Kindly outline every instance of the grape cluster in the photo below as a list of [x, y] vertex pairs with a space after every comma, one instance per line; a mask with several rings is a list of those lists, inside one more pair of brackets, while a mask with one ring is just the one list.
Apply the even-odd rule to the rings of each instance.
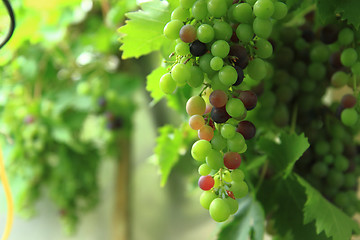
[[[306, 23], [298, 27], [280, 28], [272, 41], [274, 45], [274, 57], [270, 59], [270, 63], [276, 67], [269, 81], [265, 82], [254, 89], [259, 94], [259, 100], [262, 107], [256, 116], [266, 121], [273, 119], [274, 124], [280, 127], [284, 127], [291, 124], [308, 137], [311, 146], [296, 164], [296, 171], [303, 176], [325, 196], [350, 215], [360, 210], [360, 204], [356, 197], [357, 179], [360, 175], [360, 169], [355, 166], [360, 162], [357, 156], [357, 149], [353, 142], [354, 137], [359, 129], [357, 102], [357, 95], [358, 75], [356, 71], [357, 58], [353, 57], [350, 65], [347, 52], [354, 40], [354, 33], [348, 26], [339, 31], [340, 26], [332, 25], [314, 30], [313, 13], [306, 15]], [[324, 100], [327, 91], [343, 87], [346, 85], [353, 89], [353, 93], [344, 95], [340, 102]]]
[[160, 89], [166, 94], [171, 94], [178, 88], [187, 84], [194, 89], [202, 88], [200, 94], [193, 96], [187, 101], [186, 110], [190, 117], [189, 124], [191, 128], [198, 131], [199, 140], [194, 143], [191, 150], [192, 157], [201, 164], [199, 168], [200, 177], [198, 183], [199, 187], [204, 191], [200, 198], [200, 203], [205, 209], [209, 209], [210, 215], [215, 221], [222, 222], [226, 220], [237, 211], [238, 205], [236, 199], [246, 196], [248, 192], [248, 186], [244, 180], [244, 172], [239, 169], [242, 161], [241, 154], [247, 150], [246, 140], [253, 138], [256, 132], [254, 124], [246, 120], [247, 112], [255, 108], [257, 104], [257, 95], [246, 88], [246, 79], [260, 81], [264, 79], [268, 73], [270, 68], [265, 60], [272, 56], [273, 50], [272, 44], [268, 40], [272, 31], [273, 21], [284, 18], [287, 13], [287, 6], [281, 2], [269, 0], [246, 1], [220, 0], [180, 0], [180, 5], [171, 13], [171, 21], [167, 23], [164, 29], [164, 35], [168, 38], [176, 41], [175, 52], [170, 56], [175, 58], [167, 73], [160, 78]]

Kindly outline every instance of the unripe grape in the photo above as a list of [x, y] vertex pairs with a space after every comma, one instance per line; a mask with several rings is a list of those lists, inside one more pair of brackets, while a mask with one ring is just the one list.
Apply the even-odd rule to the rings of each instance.
[[208, 43], [212, 41], [214, 38], [215, 34], [214, 30], [211, 25], [205, 24], [203, 24], [199, 26], [197, 30], [197, 34], [198, 40], [204, 43]]
[[231, 214], [235, 214], [237, 212], [239, 204], [238, 203], [236, 200], [229, 197], [230, 198], [226, 198], [225, 200], [227, 203], [229, 207], [230, 213]]
[[248, 185], [243, 181], [241, 182], [232, 182], [232, 184], [229, 190], [233, 192], [235, 197], [237, 198], [241, 198], [246, 196], [248, 193]]
[[354, 126], [355, 124], [358, 120], [358, 114], [355, 109], [351, 108], [347, 108], [349, 109], [344, 109], [341, 114], [341, 121], [345, 124], [343, 125], [350, 126]]
[[194, 115], [203, 115], [205, 111], [206, 105], [206, 104], [203, 98], [199, 96], [193, 96], [187, 101], [186, 108], [187, 113], [191, 116]]
[[241, 182], [243, 181], [245, 176], [242, 170], [238, 169], [236, 169], [231, 172], [231, 177], [234, 182]]
[[217, 195], [212, 191], [205, 191], [201, 194], [200, 199], [200, 203], [205, 209], [209, 209], [210, 205], [213, 200], [217, 198]]
[[225, 16], [227, 11], [227, 3], [223, 0], [209, 0], [207, 6], [207, 7], [209, 14], [216, 18], [219, 18]]
[[175, 19], [177, 20], [173, 20], [167, 23], [164, 28], [164, 35], [168, 38], [174, 40], [178, 38], [179, 38], [179, 34], [180, 30], [183, 26], [183, 22], [179, 20]]
[[221, 129], [221, 135], [226, 139], [232, 139], [230, 138], [234, 137], [236, 131], [236, 127], [230, 124], [224, 124]]
[[226, 111], [231, 117], [236, 118], [242, 116], [246, 111], [246, 109], [244, 105], [240, 99], [233, 98], [229, 100], [226, 105]]
[[179, 85], [181, 86], [187, 83], [185, 82], [191, 77], [191, 73], [189, 67], [186, 65], [181, 63], [177, 63], [171, 70], [171, 76], [178, 84]]
[[[210, 142], [209, 142], [205, 140], [197, 140], [193, 145], [191, 150], [191, 154], [194, 159], [198, 161], [205, 161], [206, 158], [208, 154], [212, 149]], [[209, 164], [208, 165], [211, 167]]]
[[173, 93], [176, 88], [177, 84], [176, 83], [171, 76], [171, 74], [169, 73], [165, 73], [161, 78], [159, 83], [160, 87], [160, 88], [165, 94], [169, 94]]
[[205, 163], [201, 165], [200, 165], [198, 169], [199, 174], [203, 176], [209, 175], [211, 171], [211, 168]]
[[256, 17], [258, 17], [266, 19], [270, 18], [273, 15], [274, 11], [274, 5], [272, 1], [270, 0], [257, 0], [253, 7], [253, 11]]
[[227, 203], [224, 199], [219, 198], [215, 198], [211, 203], [209, 209], [210, 216], [216, 221], [218, 222], [222, 222], [226, 221], [229, 217], [230, 215], [230, 211], [229, 207]]
[[207, 154], [206, 158], [206, 162], [211, 169], [217, 170], [224, 166], [223, 161], [223, 157], [221, 153], [217, 150], [211, 149]]

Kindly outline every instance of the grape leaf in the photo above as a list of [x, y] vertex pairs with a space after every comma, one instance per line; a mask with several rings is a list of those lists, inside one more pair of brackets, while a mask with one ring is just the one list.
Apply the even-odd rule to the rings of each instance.
[[293, 134], [288, 134], [284, 132], [280, 134], [279, 140], [280, 142], [278, 143], [273, 140], [268, 139], [264, 138], [260, 139], [259, 144], [260, 149], [263, 150], [268, 157], [271, 164], [279, 171], [284, 171], [286, 178], [290, 174], [295, 163], [302, 155], [309, 146], [310, 146], [307, 139], [303, 134], [299, 135]]
[[166, 1], [150, 1], [148, 2], [144, 2], [140, 4], [141, 10], [135, 12], [131, 12], [125, 15], [129, 18], [124, 26], [120, 27], [118, 31], [121, 35], [120, 40], [122, 44], [120, 48], [123, 52], [122, 58], [124, 59], [133, 57], [137, 58], [141, 56], [160, 49], [163, 43], [167, 40], [163, 34], [163, 30], [166, 24], [170, 19], [171, 11], [169, 5]]
[[249, 239], [249, 236], [254, 235], [251, 239], [256, 240], [262, 240], [264, 235], [265, 227], [264, 228], [265, 218], [264, 211], [260, 203], [252, 198], [250, 195], [240, 200], [238, 212], [233, 220], [233, 221], [223, 225], [218, 235], [218, 240], [229, 240], [227, 239], [245, 240]]
[[165, 125], [159, 129], [160, 134], [157, 140], [157, 145], [154, 150], [155, 154], [154, 156], [156, 161], [160, 168], [161, 178], [161, 186], [164, 186], [166, 182], [172, 168], [177, 162], [179, 159], [179, 152], [182, 145], [182, 134], [181, 130], [170, 125]]
[[157, 102], [162, 99], [165, 94], [162, 92], [159, 86], [159, 83], [161, 76], [168, 72], [166, 68], [160, 66], [151, 72], [147, 77], [147, 81], [146, 90], [150, 92], [151, 97], [153, 98], [153, 104]]
[[360, 229], [358, 224], [335, 206], [327, 200], [315, 189], [312, 186], [299, 176], [296, 177], [298, 181], [305, 189], [307, 197], [307, 200], [304, 207], [304, 222], [309, 223], [315, 220], [316, 229], [317, 233], [324, 231], [326, 235], [334, 240], [350, 239], [353, 232], [360, 233]]

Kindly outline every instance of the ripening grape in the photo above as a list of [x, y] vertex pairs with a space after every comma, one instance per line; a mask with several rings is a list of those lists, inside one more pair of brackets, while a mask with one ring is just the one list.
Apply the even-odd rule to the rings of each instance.
[[247, 110], [251, 110], [255, 108], [257, 104], [257, 97], [255, 93], [249, 90], [245, 91], [241, 91], [238, 97], [243, 103], [244, 105]]
[[209, 209], [210, 216], [216, 221], [218, 222], [222, 222], [226, 221], [229, 217], [230, 215], [230, 211], [229, 207], [227, 203], [224, 199], [219, 198], [215, 198], [211, 203]]
[[180, 30], [179, 35], [181, 40], [186, 43], [190, 43], [194, 41], [196, 41], [195, 40], [197, 36], [197, 31], [196, 29], [193, 25], [189, 24], [185, 24]]
[[205, 121], [203, 117], [200, 115], [192, 115], [189, 120], [189, 126], [194, 130], [198, 130], [205, 125]]
[[214, 183], [214, 179], [209, 175], [205, 175], [207, 176], [201, 176], [199, 179], [198, 184], [201, 189], [205, 191], [207, 191], [211, 189], [212, 187], [213, 189]]
[[203, 98], [199, 96], [193, 96], [187, 101], [186, 106], [186, 110], [187, 112], [190, 116], [195, 115], [203, 115], [205, 111], [206, 105], [206, 104]]
[[355, 106], [357, 101], [356, 97], [354, 95], [350, 94], [347, 94], [343, 96], [341, 100], [341, 105], [345, 108], [351, 108]]
[[201, 140], [202, 139], [209, 141], [213, 138], [214, 134], [214, 132], [213, 128], [207, 125], [205, 125], [201, 127], [198, 131], [198, 136]]
[[[205, 140], [197, 140], [193, 145], [191, 150], [191, 154], [194, 159], [198, 161], [205, 161], [206, 157], [208, 154], [212, 149], [210, 142], [209, 142]], [[211, 167], [209, 164], [208, 165]]]
[[212, 92], [209, 97], [209, 100], [211, 104], [212, 105], [216, 108], [219, 108], [225, 106], [228, 100], [227, 94], [224, 91], [220, 90], [216, 90]]
[[235, 152], [228, 152], [226, 153], [225, 153], [223, 158], [224, 160], [224, 165], [229, 169], [234, 169], [238, 168], [241, 164], [241, 158], [240, 154], [239, 154]]
[[[225, 107], [217, 108], [214, 107], [211, 111], [211, 118], [212, 118], [214, 122], [219, 123], [225, 123], [230, 117], [230, 116], [227, 112], [226, 108]], [[241, 117], [241, 114], [240, 115]]]

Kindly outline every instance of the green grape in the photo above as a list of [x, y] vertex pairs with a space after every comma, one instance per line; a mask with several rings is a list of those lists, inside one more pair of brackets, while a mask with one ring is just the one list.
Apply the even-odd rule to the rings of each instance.
[[267, 39], [270, 35], [272, 31], [272, 22], [268, 19], [264, 19], [257, 17], [256, 17], [253, 23], [253, 30], [256, 35], [261, 38]]
[[191, 11], [193, 16], [196, 20], [201, 20], [205, 19], [208, 13], [207, 7], [207, 3], [206, 0], [197, 0], [192, 7]]
[[342, 186], [344, 182], [344, 178], [342, 173], [336, 170], [332, 169], [333, 170], [330, 170], [326, 178], [329, 185], [336, 189]]
[[321, 63], [315, 62], [310, 64], [308, 69], [308, 73], [310, 77], [311, 78], [317, 80], [323, 79], [326, 75], [326, 67]]
[[242, 134], [235, 132], [234, 136], [230, 139], [227, 140], [227, 145], [228, 147], [231, 152], [239, 152], [243, 151], [243, 149], [246, 144], [245, 145], [245, 140]]
[[171, 76], [171, 74], [169, 73], [165, 73], [161, 78], [159, 83], [160, 87], [161, 90], [166, 94], [170, 94], [174, 92], [176, 88], [177, 84], [176, 83]]
[[227, 203], [224, 199], [219, 198], [215, 198], [211, 203], [209, 209], [210, 216], [216, 221], [218, 222], [222, 222], [226, 221], [229, 217], [230, 215], [230, 211], [229, 207]]
[[181, 63], [177, 63], [171, 70], [171, 77], [177, 82], [179, 86], [183, 86], [186, 82], [191, 77], [191, 73], [189, 67], [186, 65]]
[[239, 24], [236, 30], [236, 34], [240, 41], [246, 43], [250, 42], [253, 38], [254, 33], [252, 28], [251, 25], [247, 24]]
[[211, 47], [211, 52], [213, 56], [222, 57], [220, 58], [224, 58], [229, 55], [230, 48], [229, 44], [226, 41], [222, 40], [218, 40], [214, 42]]
[[245, 176], [242, 170], [238, 169], [236, 169], [231, 172], [231, 177], [234, 182], [243, 182]]
[[200, 67], [196, 66], [191, 66], [190, 69], [191, 76], [187, 81], [190, 86], [194, 88], [200, 87], [203, 84], [204, 80], [204, 74]]
[[357, 179], [356, 174], [352, 173], [347, 173], [346, 175], [345, 173], [344, 180], [344, 187], [349, 188], [354, 188], [357, 184]]
[[243, 153], [247, 151], [247, 144], [244, 144], [241, 150], [237, 152], [239, 153]]
[[237, 80], [238, 75], [236, 69], [233, 67], [229, 65], [226, 65], [219, 71], [218, 75], [221, 82], [226, 86], [230, 86], [234, 84]]
[[327, 62], [330, 56], [330, 52], [328, 47], [324, 44], [319, 44], [312, 49], [310, 53], [310, 57], [313, 62], [323, 62], [321, 63]]
[[230, 172], [229, 171], [225, 171], [223, 174], [223, 180], [230, 183], [232, 181]]
[[241, 198], [246, 196], [248, 193], [248, 185], [243, 181], [241, 182], [232, 182], [232, 184], [229, 190], [233, 192], [235, 197], [237, 198]]
[[230, 198], [226, 198], [225, 201], [227, 202], [230, 212], [230, 214], [235, 214], [237, 212], [239, 204], [238, 203], [235, 199], [228, 197]]
[[182, 21], [178, 20], [172, 20], [165, 25], [164, 30], [164, 35], [168, 38], [174, 40], [178, 38], [179, 38], [179, 34], [180, 30], [183, 26], [184, 25]]
[[275, 20], [280, 20], [284, 18], [287, 14], [288, 13], [288, 9], [286, 4], [282, 2], [275, 2], [274, 5], [274, 12], [272, 16], [272, 18], [277, 19]]
[[315, 146], [315, 153], [318, 155], [324, 156], [324, 155], [328, 154], [330, 150], [330, 146], [328, 142], [324, 140], [321, 140], [317, 142]]
[[211, 80], [212, 89], [215, 90], [222, 90], [226, 92], [228, 90], [229, 86], [225, 85], [221, 82], [218, 74], [216, 74], [216, 76], [215, 74]]
[[188, 44], [184, 42], [181, 41], [181, 42], [176, 45], [175, 47], [175, 51], [177, 55], [185, 56], [186, 55], [190, 54], [190, 48]]
[[336, 88], [340, 88], [346, 85], [349, 80], [349, 78], [348, 74], [342, 71], [338, 71], [334, 73], [331, 78], [331, 82], [332, 86]]
[[212, 75], [216, 72], [211, 68], [210, 63], [212, 58], [213, 58], [212, 54], [208, 53], [206, 53], [206, 54], [200, 57], [199, 60], [199, 66], [203, 72], [207, 73], [208, 75]]
[[339, 44], [343, 45], [343, 46], [351, 44], [354, 40], [354, 32], [349, 28], [344, 28], [339, 32], [338, 36], [338, 40]]
[[205, 209], [209, 209], [210, 205], [213, 200], [217, 198], [217, 195], [212, 191], [203, 191], [200, 197], [200, 203]]
[[197, 30], [197, 34], [198, 40], [204, 43], [208, 43], [210, 42], [214, 39], [215, 33], [213, 27], [207, 24], [203, 24], [199, 26]]
[[354, 63], [351, 68], [352, 73], [357, 76], [360, 76], [360, 62], [358, 61]]
[[345, 207], [350, 204], [348, 196], [345, 193], [341, 192], [339, 193], [335, 196], [334, 202], [337, 203], [335, 204], [342, 208]]
[[237, 5], [236, 6], [233, 11], [233, 18], [237, 21], [241, 23], [244, 23], [251, 24], [253, 20], [253, 14], [252, 16], [253, 11], [251, 5], [247, 3], [241, 3]]
[[200, 165], [198, 169], [199, 174], [203, 176], [209, 175], [211, 171], [211, 168], [205, 163], [201, 165]]
[[223, 167], [223, 157], [221, 153], [217, 150], [211, 149], [207, 154], [206, 158], [206, 162], [211, 169], [217, 170]]
[[230, 124], [224, 124], [221, 128], [221, 135], [226, 139], [230, 139], [234, 137], [236, 131], [236, 127]]
[[341, 114], [341, 120], [344, 125], [349, 126], [354, 126], [358, 120], [358, 114], [355, 109], [351, 108], [347, 108], [349, 109], [344, 109]]
[[261, 80], [265, 78], [267, 72], [266, 69], [265, 62], [261, 59], [257, 58], [251, 61], [250, 61], [247, 67], [247, 72], [252, 79], [257, 80]]
[[171, 15], [171, 20], [179, 20], [183, 22], [187, 22], [186, 21], [190, 16], [189, 10], [187, 9], [185, 9], [181, 7], [178, 7], [174, 9]]
[[254, 5], [257, 0], [246, 0], [246, 2], [252, 6]]
[[256, 17], [267, 19], [271, 17], [273, 15], [274, 11], [274, 5], [272, 1], [270, 0], [257, 0], [253, 7], [253, 11]]
[[347, 170], [349, 166], [349, 162], [347, 158], [342, 155], [339, 155], [335, 157], [334, 162], [335, 169], [339, 171], [343, 172]]
[[[205, 140], [197, 140], [193, 145], [191, 150], [191, 154], [194, 159], [198, 161], [205, 161], [205, 160], [207, 156], [211, 151], [211, 143]], [[211, 167], [210, 164], [209, 166]]]
[[337, 139], [333, 138], [330, 144], [330, 152], [335, 155], [342, 154], [343, 150], [344, 150], [344, 146], [341, 140]]
[[210, 62], [210, 67], [215, 71], [220, 71], [218, 70], [222, 69], [224, 63], [222, 58], [218, 57], [213, 57]]
[[318, 162], [316, 163], [312, 166], [311, 171], [312, 172], [314, 176], [321, 178], [326, 176], [328, 171], [328, 167], [327, 164], [326, 164], [322, 162]]
[[211, 141], [212, 148], [216, 150], [220, 151], [224, 149], [226, 147], [227, 143], [226, 139], [225, 139], [221, 136], [222, 135], [217, 132], [219, 131], [216, 131], [214, 136]]
[[240, 99], [234, 98], [233, 98], [229, 100], [226, 105], [226, 110], [229, 115], [234, 118], [236, 118], [240, 117], [246, 113], [246, 109], [243, 103]]
[[216, 18], [220, 18], [226, 15], [227, 9], [228, 8], [227, 3], [223, 0], [209, 0], [207, 6], [208, 12], [209, 10], [210, 15], [214, 16]]
[[290, 102], [292, 99], [294, 94], [292, 89], [291, 86], [283, 85], [280, 85], [276, 91], [276, 95], [279, 102], [286, 103]]
[[230, 24], [224, 21], [216, 21], [213, 26], [213, 28], [215, 35], [215, 39], [218, 40], [222, 40], [229, 41], [231, 37], [233, 32], [232, 28]]
[[342, 54], [341, 52], [340, 60], [343, 65], [349, 67], [353, 65], [356, 61], [358, 57], [356, 50], [353, 48], [348, 48], [344, 50], [343, 50]]
[[194, 4], [196, 0], [179, 0], [180, 6], [181, 6], [186, 9], [187, 9], [191, 8]]
[[187, 101], [186, 106], [186, 111], [190, 116], [195, 115], [200, 115], [200, 116], [204, 114], [206, 108], [206, 104], [203, 98], [199, 96], [193, 96]]
[[323, 160], [323, 162], [329, 165], [333, 163], [334, 161], [334, 157], [331, 155], [326, 155]]
[[271, 56], [273, 52], [273, 48], [270, 42], [264, 39], [258, 39], [255, 44], [255, 53], [256, 53], [258, 57], [263, 58], [267, 58], [271, 57]]

